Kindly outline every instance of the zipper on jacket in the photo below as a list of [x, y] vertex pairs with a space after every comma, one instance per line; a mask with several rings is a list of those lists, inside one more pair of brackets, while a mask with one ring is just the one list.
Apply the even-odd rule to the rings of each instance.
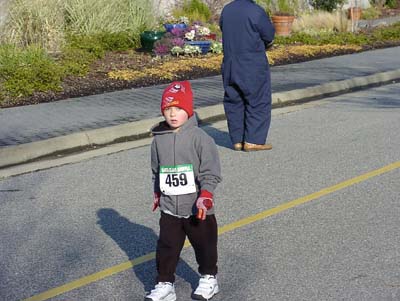
[[[176, 137], [177, 133], [174, 133], [174, 151], [173, 149], [174, 157], [174, 164], [176, 167]], [[176, 199], [175, 198], [176, 213], [174, 214], [178, 215], [178, 195], [176, 195], [175, 197]]]

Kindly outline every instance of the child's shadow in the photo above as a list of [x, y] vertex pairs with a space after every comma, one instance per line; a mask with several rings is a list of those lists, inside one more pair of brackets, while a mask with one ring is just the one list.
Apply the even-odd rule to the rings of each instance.
[[[103, 208], [97, 211], [98, 220], [97, 223], [106, 234], [110, 236], [127, 255], [130, 261], [131, 260], [155, 251], [158, 237], [153, 230], [144, 226], [130, 222], [128, 219], [122, 216], [115, 210], [111, 208]], [[133, 267], [136, 277], [141, 281], [144, 286], [145, 291], [150, 291], [154, 286], [156, 273], [155, 260], [150, 260]], [[186, 262], [181, 259], [180, 260], [175, 274], [190, 283], [193, 290], [196, 288], [199, 276]]]
[[201, 123], [201, 128], [209, 135], [213, 138], [216, 144], [220, 146], [225, 148], [232, 149], [230, 138], [228, 133], [219, 129], [212, 127], [212, 124], [204, 122]]
[[[201, 119], [196, 111], [195, 114], [198, 121], [199, 126], [209, 135], [212, 137], [217, 145], [230, 149], [232, 148], [231, 145], [230, 136], [229, 138], [229, 133], [213, 127], [213, 120], [205, 121], [201, 120]], [[214, 121], [218, 121], [220, 119], [218, 119]]]

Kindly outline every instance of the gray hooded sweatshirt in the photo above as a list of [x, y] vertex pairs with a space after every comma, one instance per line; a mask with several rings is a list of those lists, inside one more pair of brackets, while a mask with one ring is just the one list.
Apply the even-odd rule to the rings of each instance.
[[[175, 195], [168, 195], [161, 193], [160, 204], [160, 209], [182, 217], [197, 214], [196, 202], [201, 190], [206, 190], [213, 193], [218, 183], [222, 180], [221, 175], [219, 158], [216, 146], [214, 141], [211, 137], [198, 127], [196, 116], [194, 115], [177, 130], [171, 130], [168, 126], [165, 121], [160, 123], [152, 128], [152, 133], [154, 137], [151, 148], [151, 165], [153, 177], [154, 192], [161, 192], [160, 183], [160, 166], [173, 166], [185, 164], [192, 164], [196, 189], [196, 192], [187, 194]], [[214, 214], [214, 208], [211, 208], [206, 214]]]

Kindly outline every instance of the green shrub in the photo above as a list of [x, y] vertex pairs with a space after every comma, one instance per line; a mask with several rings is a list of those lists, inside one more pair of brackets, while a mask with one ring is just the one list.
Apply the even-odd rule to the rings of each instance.
[[43, 49], [39, 47], [33, 46], [23, 49], [8, 45], [2, 45], [0, 48], [0, 80], [2, 87], [2, 94], [14, 97], [22, 97], [31, 95], [36, 91], [57, 91], [61, 90], [61, 81], [63, 74], [63, 69], [53, 59], [49, 57]]
[[106, 33], [101, 33], [86, 35], [69, 34], [67, 37], [67, 45], [71, 48], [81, 49], [86, 51], [91, 54], [99, 58], [103, 57], [106, 51], [115, 51], [126, 50], [132, 48], [138, 48], [140, 45], [140, 41], [132, 37], [130, 33], [126, 32], [114, 33]]
[[89, 72], [89, 68], [90, 64], [94, 62], [96, 58], [94, 54], [82, 49], [67, 47], [65, 47], [62, 52], [62, 54], [59, 63], [63, 68], [65, 75], [69, 75], [84, 76]]
[[277, 0], [276, 3], [277, 4], [275, 8], [273, 13], [277, 15], [294, 15], [296, 11], [298, 4], [297, 0]]
[[185, 0], [182, 10], [183, 10], [183, 14], [187, 17], [192, 21], [197, 21], [199, 20], [204, 22], [208, 22], [211, 18], [211, 14], [210, 10], [207, 5], [200, 0]]
[[135, 37], [132, 37], [132, 34], [128, 32], [120, 32], [116, 33], [103, 33], [99, 34], [99, 39], [100, 39], [105, 50], [110, 51], [122, 51], [127, 50], [133, 48], [139, 48], [140, 46], [140, 39], [135, 39]]
[[256, 0], [255, 2], [263, 8], [268, 14], [270, 17], [272, 14], [272, 0]]
[[331, 12], [339, 6], [343, 4], [344, 2], [344, 0], [311, 0], [311, 4], [315, 9], [322, 10], [326, 11]]
[[376, 29], [370, 33], [360, 33], [356, 34], [349, 32], [322, 32], [316, 35], [312, 35], [302, 32], [297, 32], [288, 37], [277, 36], [275, 39], [275, 44], [292, 44], [321, 45], [331, 44], [344, 45], [348, 44], [357, 45], [371, 45], [378, 42], [385, 41], [400, 41], [400, 22], [393, 25]]
[[343, 45], [349, 42], [352, 44], [359, 44], [355, 35], [351, 33], [339, 33], [325, 32], [321, 32], [315, 35], [311, 35], [303, 32], [295, 33], [288, 37], [277, 37], [275, 42], [278, 44], [294, 44], [299, 43], [297, 44], [314, 45], [321, 45], [332, 44]]
[[81, 49], [86, 49], [100, 57], [104, 54], [104, 50], [124, 50], [130, 48], [140, 48], [140, 33], [146, 29], [150, 28], [156, 23], [153, 11], [152, 1], [144, 0], [116, 0], [112, 1], [106, 0], [66, 0], [67, 11], [66, 16], [67, 27], [69, 31], [78, 35], [78, 40], [88, 42], [89, 46], [77, 45]]
[[84, 50], [89, 53], [93, 55], [97, 58], [100, 58], [104, 56], [105, 52], [104, 46], [101, 40], [99, 35], [87, 35], [69, 34], [67, 37], [67, 43], [68, 47], [78, 49]]
[[363, 8], [362, 15], [362, 19], [368, 20], [373, 19], [380, 18], [378, 17], [382, 14], [381, 13], [376, 7], [371, 6], [371, 7], [364, 9]]
[[396, 41], [400, 40], [400, 22], [396, 23], [391, 26], [379, 28], [373, 31], [372, 35], [372, 39], [376, 41], [383, 41], [387, 40], [392, 41]]
[[397, 0], [386, 0], [385, 5], [387, 7], [392, 9], [397, 8]]

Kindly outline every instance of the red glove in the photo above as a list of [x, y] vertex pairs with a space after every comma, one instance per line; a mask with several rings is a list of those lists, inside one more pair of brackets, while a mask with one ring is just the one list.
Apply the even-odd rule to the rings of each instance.
[[206, 219], [207, 211], [213, 207], [213, 204], [212, 193], [209, 192], [205, 190], [202, 190], [200, 195], [196, 202], [196, 206], [198, 209], [197, 218], [201, 220], [205, 220]]
[[159, 192], [154, 192], [153, 197], [153, 206], [152, 210], [153, 212], [159, 207], [160, 203], [160, 199], [161, 193]]

